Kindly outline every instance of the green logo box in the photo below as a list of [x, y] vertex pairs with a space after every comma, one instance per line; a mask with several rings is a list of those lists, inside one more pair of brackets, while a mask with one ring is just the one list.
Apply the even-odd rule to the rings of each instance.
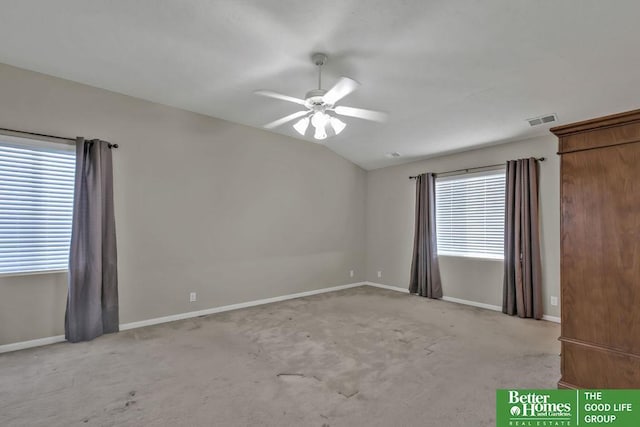
[[640, 427], [640, 390], [554, 390], [532, 389], [516, 389], [512, 390], [496, 390], [496, 427], [548, 427], [554, 426], [568, 427], [582, 426], [605, 427]]

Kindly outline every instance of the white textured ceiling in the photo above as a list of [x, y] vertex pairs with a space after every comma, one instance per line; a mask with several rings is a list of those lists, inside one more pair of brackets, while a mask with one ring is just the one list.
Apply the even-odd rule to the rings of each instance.
[[[561, 124], [640, 107], [640, 5], [638, 1], [567, 0], [437, 1], [415, 0], [376, 1], [228, 0], [138, 0], [134, 1], [80, 0], [1, 0], [0, 5], [0, 62], [256, 127], [298, 110], [297, 105], [255, 96], [253, 90], [268, 89], [299, 97], [316, 85], [316, 71], [309, 59], [311, 51], [324, 51], [330, 56], [323, 78], [327, 87], [343, 74], [361, 82], [361, 88], [343, 100], [344, 105], [383, 110], [391, 115], [385, 125], [345, 117], [348, 126], [342, 134], [325, 142], [329, 148], [368, 170], [477, 146], [547, 134], [549, 125], [531, 129], [525, 119], [549, 113], [557, 113]], [[299, 137], [289, 124], [274, 130], [288, 136]], [[400, 151], [401, 159], [388, 159], [384, 153]]]

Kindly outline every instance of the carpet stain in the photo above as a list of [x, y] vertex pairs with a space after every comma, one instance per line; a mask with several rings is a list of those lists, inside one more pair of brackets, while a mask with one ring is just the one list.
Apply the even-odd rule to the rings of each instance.
[[347, 398], [348, 399], [354, 396], [360, 392], [357, 390], [354, 391], [350, 392], [337, 391], [339, 392], [337, 393]]

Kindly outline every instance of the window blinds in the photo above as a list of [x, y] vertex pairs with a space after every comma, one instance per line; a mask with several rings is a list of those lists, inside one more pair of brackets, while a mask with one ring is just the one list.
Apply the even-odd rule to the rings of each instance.
[[437, 178], [436, 185], [436, 222], [438, 245], [438, 253], [442, 255], [450, 255], [502, 259], [504, 251], [505, 170], [500, 169], [456, 176]]
[[74, 188], [75, 153], [70, 150], [8, 144], [0, 140], [0, 274], [14, 274], [67, 269], [71, 228]]

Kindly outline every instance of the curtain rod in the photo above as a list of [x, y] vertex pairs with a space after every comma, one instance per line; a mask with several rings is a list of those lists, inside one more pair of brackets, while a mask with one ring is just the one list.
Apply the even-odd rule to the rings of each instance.
[[[38, 133], [26, 131], [12, 129], [6, 128], [0, 128], [0, 131], [5, 131], [15, 133], [23, 134], [27, 135], [44, 137], [49, 138], [68, 141], [71, 142], [75, 142], [76, 138], [65, 137], [53, 135]], [[120, 146], [117, 144], [108, 143], [109, 148], [117, 148]]]
[[[449, 171], [437, 173], [435, 174], [436, 176], [446, 174], [452, 174], [457, 172], [461, 172], [466, 173], [470, 171], [481, 169], [484, 169], [494, 167], [502, 166], [506, 163], [500, 163], [502, 164], [497, 164], [478, 167], [467, 168], [463, 169]], [[537, 158], [535, 159], [541, 162], [545, 161], [545, 157], [539, 157], [541, 158]], [[409, 176], [409, 179], [415, 179], [418, 177], [416, 176]]]

